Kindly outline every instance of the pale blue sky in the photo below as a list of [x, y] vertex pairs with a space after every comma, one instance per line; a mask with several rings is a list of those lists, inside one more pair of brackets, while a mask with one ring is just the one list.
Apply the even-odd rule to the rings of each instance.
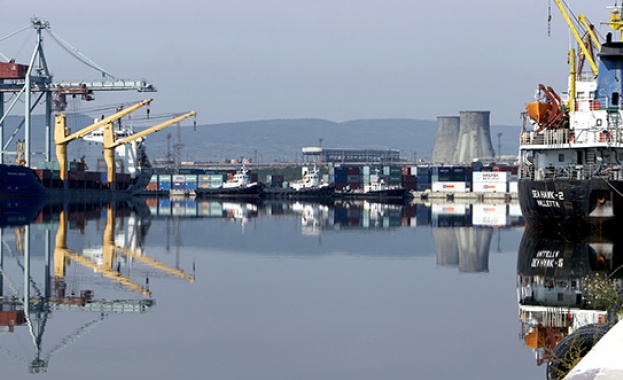
[[[156, 94], [96, 94], [97, 104], [110, 104], [122, 99], [138, 100], [154, 96], [152, 112], [179, 112], [195, 109], [198, 113], [198, 124], [262, 119], [315, 117], [338, 121], [365, 118], [413, 118], [435, 120], [437, 116], [455, 115], [464, 110], [491, 110], [491, 124], [520, 125], [519, 114], [530, 100], [538, 83], [550, 84], [559, 92], [566, 91], [568, 36], [566, 25], [552, 0], [551, 36], [548, 38], [548, 0], [534, 0], [504, 2], [489, 0], [458, 1], [390, 0], [228, 0], [128, 1], [112, 0], [104, 2], [29, 0], [26, 6], [14, 1], [4, 5], [0, 38], [26, 26], [33, 15], [49, 21], [54, 32], [111, 73], [122, 78], [147, 78], [159, 88]], [[49, 64], [57, 80], [98, 80], [98, 74], [75, 61], [49, 38], [44, 41]], [[34, 32], [30, 30], [0, 43], [0, 52], [21, 62], [28, 62], [32, 53]], [[570, 3], [576, 13], [585, 13], [595, 23], [607, 20], [610, 1], [601, 0], [590, 2], [577, 0]]]

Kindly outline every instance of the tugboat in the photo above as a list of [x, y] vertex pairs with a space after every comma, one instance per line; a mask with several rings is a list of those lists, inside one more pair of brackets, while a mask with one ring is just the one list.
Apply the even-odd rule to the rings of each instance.
[[299, 200], [303, 199], [324, 200], [331, 198], [335, 191], [335, 185], [321, 182], [320, 171], [315, 163], [312, 167], [303, 167], [302, 172], [303, 176], [301, 180], [291, 183], [288, 188], [265, 188], [264, 191], [265, 195], [270, 198], [285, 199], [295, 199]]
[[365, 184], [363, 189], [350, 189], [350, 187], [344, 188], [340, 193], [340, 197], [347, 199], [360, 199], [386, 201], [402, 201], [406, 198], [408, 193], [407, 189], [401, 186], [388, 185], [379, 173], [378, 168], [375, 174], [370, 175], [370, 183]]
[[262, 192], [264, 185], [258, 182], [250, 182], [249, 170], [244, 167], [237, 171], [231, 179], [223, 183], [220, 187], [214, 188], [199, 188], [195, 190], [196, 197], [211, 198], [259, 198], [262, 196]]
[[[582, 53], [576, 66], [574, 49], [569, 52], [571, 66], [569, 78], [568, 99], [563, 100], [554, 89], [542, 84], [538, 86], [537, 99], [527, 105], [520, 140], [520, 169], [518, 183], [518, 194], [522, 213], [529, 224], [536, 225], [548, 224], [575, 225], [593, 217], [599, 217], [619, 219], [623, 218], [623, 120], [622, 105], [623, 85], [621, 68], [623, 64], [623, 42], [608, 33], [605, 43], [599, 44], [591, 26], [584, 22], [588, 38], [582, 38], [561, 2], [555, 0], [575, 36]], [[621, 7], [616, 7], [612, 12], [609, 25], [614, 30], [622, 30]], [[589, 62], [591, 68], [590, 72], [582, 72], [584, 60]], [[592, 56], [593, 47], [599, 51], [596, 58]]]

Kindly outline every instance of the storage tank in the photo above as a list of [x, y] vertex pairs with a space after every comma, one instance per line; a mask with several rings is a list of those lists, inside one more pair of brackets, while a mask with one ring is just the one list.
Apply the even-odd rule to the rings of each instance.
[[459, 139], [454, 152], [453, 161], [457, 163], [469, 163], [479, 158], [489, 158], [494, 156], [494, 152], [491, 140], [490, 131], [490, 111], [460, 111]]
[[437, 118], [437, 132], [436, 139], [431, 159], [431, 162], [436, 163], [449, 163], [453, 162], [453, 157], [458, 143], [460, 127], [460, 117], [454, 116], [441, 116]]

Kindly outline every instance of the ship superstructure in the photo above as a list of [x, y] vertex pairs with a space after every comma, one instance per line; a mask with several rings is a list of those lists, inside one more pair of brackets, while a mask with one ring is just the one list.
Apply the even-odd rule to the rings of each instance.
[[[623, 217], [623, 121], [622, 105], [623, 83], [619, 80], [623, 63], [623, 42], [616, 40], [609, 32], [604, 43], [600, 44], [593, 29], [581, 14], [577, 20], [572, 20], [561, 2], [556, 1], [565, 16], [582, 52], [576, 65], [574, 48], [569, 53], [571, 65], [568, 94], [563, 98], [551, 87], [541, 84], [537, 87], [537, 99], [526, 107], [525, 120], [520, 139], [520, 167], [518, 190], [522, 212], [530, 224], [540, 224], [554, 222], [571, 223], [590, 216], [609, 217]], [[621, 30], [620, 7], [613, 10], [609, 26], [615, 30]], [[590, 62], [590, 71], [583, 72], [584, 61]], [[593, 49], [599, 51], [596, 58], [591, 57]], [[582, 38], [578, 30], [585, 30], [586, 36]]]

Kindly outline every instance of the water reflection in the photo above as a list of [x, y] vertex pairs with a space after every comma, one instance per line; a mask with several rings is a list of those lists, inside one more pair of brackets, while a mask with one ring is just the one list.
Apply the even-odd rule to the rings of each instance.
[[620, 249], [623, 238], [617, 235], [607, 236], [598, 230], [589, 234], [570, 231], [564, 235], [526, 227], [518, 250], [517, 271], [519, 314], [521, 329], [520, 336], [526, 346], [534, 350], [537, 366], [547, 362], [553, 349], [561, 339], [581, 327], [590, 324], [608, 322], [608, 305], [599, 302], [598, 295], [589, 291], [587, 284], [595, 279], [612, 277], [615, 289], [623, 289], [623, 274], [618, 270], [623, 263]]
[[[30, 373], [47, 372], [49, 362], [55, 354], [69, 346], [112, 315], [143, 314], [155, 305], [149, 286], [148, 267], [151, 273], [159, 272], [192, 282], [194, 275], [149, 257], [143, 248], [144, 238], [150, 226], [149, 215], [142, 202], [132, 202], [80, 204], [60, 203], [51, 204], [30, 200], [6, 200], [1, 203], [2, 213], [0, 236], [0, 334], [30, 335], [33, 347], [32, 359], [24, 359], [14, 352], [5, 339], [0, 342], [0, 353], [26, 363]], [[50, 329], [50, 317], [60, 313], [89, 313], [93, 316], [78, 326], [62, 325], [70, 332], [44, 352], [44, 333]], [[58, 315], [56, 319], [69, 320], [74, 319]]]
[[[368, 301], [376, 291], [380, 303], [370, 303], [370, 309], [357, 315], [380, 313], [370, 325], [385, 319], [394, 320], [393, 308], [383, 302], [397, 292], [402, 296], [396, 304], [413, 309], [413, 318], [421, 315], [414, 299], [432, 294], [427, 288], [446, 289], [445, 283], [433, 286], [436, 276], [424, 280], [423, 273], [415, 275], [427, 263], [442, 265], [457, 266], [460, 272], [488, 272], [489, 252], [499, 240], [499, 231], [523, 226], [518, 208], [508, 204], [417, 203], [389, 204], [359, 201], [326, 204], [281, 201], [253, 203], [169, 198], [163, 199], [140, 199], [112, 204], [63, 204], [11, 203], [2, 206], [12, 216], [1, 220], [2, 236], [0, 296], [2, 301], [0, 324], [7, 335], [0, 338], [0, 350], [6, 356], [26, 362], [31, 372], [45, 372], [56, 353], [79, 340], [86, 341], [88, 332], [102, 325], [111, 330], [122, 325], [128, 329], [135, 328], [137, 336], [166, 345], [157, 334], [147, 328], [128, 327], [126, 314], [136, 314], [144, 320], [158, 314], [161, 327], [180, 317], [180, 308], [192, 305], [193, 311], [184, 318], [202, 318], [209, 313], [222, 315], [219, 326], [231, 327], [232, 335], [241, 326], [255, 326], [255, 297], [243, 298], [248, 290], [269, 279], [278, 297], [282, 284], [275, 280], [292, 268], [309, 274], [311, 283], [321, 274], [337, 270], [332, 282], [312, 285], [291, 284], [293, 291], [330, 300], [324, 306], [334, 303], [327, 294], [344, 284], [351, 266], [359, 264], [362, 288], [347, 288], [349, 296]], [[175, 328], [181, 343], [200, 335], [197, 341], [207, 342], [216, 334], [209, 326], [198, 329], [196, 323]], [[214, 265], [211, 276], [200, 276], [204, 286], [186, 286], [194, 279], [194, 258]], [[9, 337], [19, 335], [28, 340], [33, 334], [32, 356], [19, 355], [20, 341], [15, 342]], [[383, 279], [379, 267], [390, 268], [392, 279], [401, 270], [402, 286]], [[281, 254], [296, 257], [325, 255], [326, 260], [271, 260]], [[235, 303], [240, 307], [228, 314], [222, 306], [234, 304], [226, 298], [237, 289], [243, 289]], [[408, 352], [393, 346], [397, 340], [378, 332], [379, 341], [390, 347], [385, 351]], [[412, 331], [427, 324], [404, 318], [404, 323], [396, 330]], [[151, 255], [145, 247], [174, 248], [174, 255]], [[350, 255], [388, 257], [387, 261], [348, 260]], [[406, 345], [413, 357], [421, 355], [419, 341], [410, 340]], [[165, 277], [182, 286], [167, 287], [170, 299], [163, 295], [162, 281]], [[295, 236], [283, 237], [285, 228], [295, 225]], [[268, 308], [264, 312], [268, 321], [279, 320]], [[479, 283], [484, 276], [472, 276], [471, 283]], [[429, 260], [410, 260], [416, 256], [429, 256]], [[171, 306], [189, 288], [180, 304]], [[195, 354], [178, 352], [176, 359]], [[242, 321], [240, 325], [228, 323], [236, 317]], [[327, 331], [319, 318], [318, 331]], [[344, 305], [344, 299], [337, 298], [334, 305]], [[227, 356], [219, 347], [211, 352]], [[208, 277], [228, 282], [207, 282]], [[152, 297], [158, 298], [158, 309], [152, 310], [155, 303]], [[305, 293], [317, 287], [321, 293]], [[366, 270], [380, 277], [363, 275]], [[296, 335], [297, 327], [286, 333]], [[240, 273], [240, 267], [250, 268]], [[194, 302], [206, 298], [209, 302]], [[188, 263], [187, 250], [192, 260]]]

